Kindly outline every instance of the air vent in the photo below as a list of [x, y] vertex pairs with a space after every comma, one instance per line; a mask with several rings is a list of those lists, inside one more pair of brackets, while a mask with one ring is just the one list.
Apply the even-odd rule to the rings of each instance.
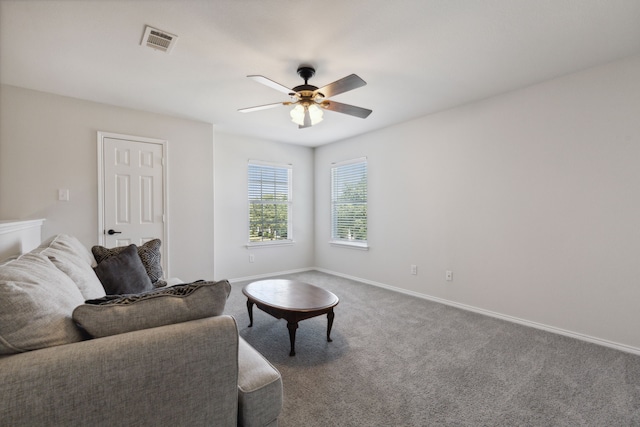
[[177, 42], [178, 36], [169, 33], [146, 25], [144, 34], [140, 45], [145, 45], [149, 47], [163, 52], [170, 53], [173, 48]]

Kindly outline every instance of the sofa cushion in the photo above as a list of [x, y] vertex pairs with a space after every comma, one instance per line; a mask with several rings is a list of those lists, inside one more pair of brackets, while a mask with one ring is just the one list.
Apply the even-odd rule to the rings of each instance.
[[10, 354], [81, 341], [84, 337], [72, 320], [72, 313], [75, 308], [83, 303], [84, 299], [77, 286], [66, 274], [61, 271], [45, 255], [28, 253], [15, 260], [0, 267], [0, 354]]
[[[152, 283], [156, 282], [162, 278], [163, 274], [161, 262], [161, 250], [160, 252], [161, 243], [160, 239], [154, 239], [137, 247], [138, 254]], [[125, 249], [125, 247], [106, 248], [102, 246], [97, 245], [92, 247], [91, 251], [98, 264], [109, 258], [117, 255]]]
[[32, 252], [39, 253], [48, 257], [56, 267], [69, 276], [77, 285], [85, 300], [90, 299], [99, 298], [105, 295], [105, 291], [92, 266], [95, 262], [93, 257], [89, 251], [74, 237], [61, 234], [50, 239], [44, 244]]
[[85, 300], [90, 299], [98, 298], [105, 295], [104, 288], [92, 268], [97, 264], [93, 256], [85, 246], [75, 237], [63, 234], [58, 234], [48, 239], [30, 253], [37, 254], [42, 254], [50, 258], [55, 266], [70, 277], [77, 285]]
[[102, 297], [106, 295], [104, 287], [91, 266], [82, 262], [79, 264], [53, 249], [46, 249], [42, 254], [48, 257], [58, 269], [69, 276], [74, 282], [82, 294], [84, 299], [93, 299]]
[[100, 299], [86, 301], [86, 303], [77, 307], [73, 312], [73, 320], [92, 337], [101, 337], [198, 319], [208, 317], [221, 315], [232, 287], [227, 280], [216, 282], [202, 281], [163, 288], [137, 295], [106, 296]]
[[131, 244], [118, 253], [117, 255], [111, 256], [98, 263], [95, 272], [105, 290], [107, 295], [136, 294], [152, 290], [153, 286], [150, 280], [139, 256], [136, 245]]
[[272, 365], [256, 350], [247, 343], [244, 339], [240, 338], [238, 345], [238, 424], [245, 427], [265, 426], [276, 420], [282, 408], [283, 396], [283, 388], [281, 376], [277, 369]]
[[94, 257], [91, 253], [76, 237], [64, 234], [59, 234], [53, 236], [41, 243], [39, 247], [30, 252], [35, 253], [39, 253], [43, 250], [51, 247], [74, 255], [92, 267], [96, 267], [97, 263]]
[[0, 267], [9, 263], [19, 258], [19, 255], [15, 255], [1, 260], [0, 263]]

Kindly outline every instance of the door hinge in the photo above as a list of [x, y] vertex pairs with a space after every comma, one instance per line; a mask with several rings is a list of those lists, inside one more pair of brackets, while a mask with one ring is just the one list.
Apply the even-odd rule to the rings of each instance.
[[163, 156], [161, 159], [161, 164], [162, 166], [166, 166], [165, 158]]

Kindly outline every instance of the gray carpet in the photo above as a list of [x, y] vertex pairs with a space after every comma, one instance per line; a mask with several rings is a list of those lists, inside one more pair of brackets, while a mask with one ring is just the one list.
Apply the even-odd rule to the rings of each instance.
[[241, 335], [277, 367], [283, 378], [285, 400], [280, 422], [280, 427], [352, 426], [640, 426], [640, 356], [630, 354], [504, 321], [319, 272], [312, 271], [281, 277], [298, 279], [327, 289], [339, 296], [331, 343], [326, 342], [326, 316], [300, 321], [296, 343], [296, 357], [288, 357], [289, 343], [286, 321], [273, 318], [254, 307], [254, 326], [250, 329], [242, 287], [249, 282], [234, 283], [225, 312], [236, 317]]

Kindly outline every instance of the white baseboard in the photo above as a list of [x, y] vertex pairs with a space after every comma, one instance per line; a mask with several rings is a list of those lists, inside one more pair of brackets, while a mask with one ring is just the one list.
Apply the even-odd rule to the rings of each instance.
[[298, 269], [279, 272], [263, 274], [229, 279], [227, 280], [231, 283], [253, 280], [254, 281], [263, 279], [272, 278], [275, 276], [279, 276], [289, 274], [299, 273], [308, 271], [319, 270], [310, 266], [309, 268]]
[[314, 270], [375, 286], [416, 297], [470, 311], [511, 322], [565, 336], [611, 348], [636, 355], [640, 355], [640, 348], [638, 348], [575, 332], [508, 315], [440, 298], [392, 286], [382, 283], [360, 278], [321, 268], [311, 268], [302, 271]]

